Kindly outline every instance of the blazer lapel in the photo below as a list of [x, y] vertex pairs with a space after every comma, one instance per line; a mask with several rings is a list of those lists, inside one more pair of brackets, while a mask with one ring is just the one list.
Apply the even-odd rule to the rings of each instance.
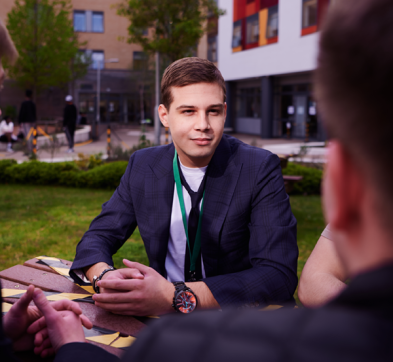
[[204, 265], [207, 276], [218, 275], [218, 265], [221, 230], [234, 194], [242, 166], [242, 163], [236, 164], [232, 156], [230, 146], [224, 135], [210, 163], [206, 183], [203, 217], [201, 231], [201, 248]]
[[145, 193], [149, 224], [151, 231], [149, 243], [150, 266], [156, 270], [166, 278], [165, 262], [167, 251], [170, 227], [174, 188], [174, 182], [172, 162], [174, 155], [174, 147], [172, 143], [165, 151], [163, 148], [161, 156], [152, 161], [149, 165], [151, 171], [150, 175], [146, 178]]

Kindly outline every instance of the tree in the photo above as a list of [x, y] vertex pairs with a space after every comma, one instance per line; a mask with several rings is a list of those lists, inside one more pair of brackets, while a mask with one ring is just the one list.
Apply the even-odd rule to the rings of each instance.
[[72, 21], [70, 14], [72, 8], [70, 0], [16, 0], [13, 8], [8, 14], [7, 27], [19, 53], [18, 61], [13, 65], [6, 64], [11, 78], [16, 80], [19, 85], [26, 88], [31, 88], [36, 94], [47, 88], [62, 86], [75, 79], [75, 73], [79, 77], [87, 73], [88, 63], [84, 64], [82, 59], [78, 54], [78, 50], [87, 43], [80, 43], [76, 33], [74, 33]]
[[[158, 52], [166, 57], [169, 62], [188, 56], [192, 55], [199, 40], [206, 29], [208, 16], [219, 16], [225, 13], [218, 8], [214, 0], [125, 0], [124, 2], [117, 5], [118, 14], [127, 17], [130, 21], [130, 26], [128, 27], [129, 37], [128, 42], [140, 44], [146, 53], [153, 53]], [[147, 28], [152, 29], [152, 36], [147, 36], [146, 34]]]

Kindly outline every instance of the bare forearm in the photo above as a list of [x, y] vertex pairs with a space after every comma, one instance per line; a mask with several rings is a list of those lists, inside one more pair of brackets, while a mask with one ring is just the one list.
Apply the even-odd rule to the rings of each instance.
[[325, 304], [336, 297], [347, 285], [330, 273], [315, 273], [312, 279], [308, 280], [302, 280], [299, 286], [298, 295], [300, 300], [304, 306], [312, 308], [319, 307]]
[[86, 267], [83, 270], [86, 276], [89, 280], [91, 282], [93, 281], [93, 277], [95, 276], [99, 276], [102, 272], [104, 270], [110, 267], [109, 266], [107, 263], [103, 262], [99, 262], [99, 263]]
[[198, 298], [199, 308], [204, 309], [220, 309], [220, 306], [214, 297], [212, 293], [205, 283], [203, 282], [196, 282], [192, 283], [186, 283], [187, 286], [193, 290], [197, 297]]

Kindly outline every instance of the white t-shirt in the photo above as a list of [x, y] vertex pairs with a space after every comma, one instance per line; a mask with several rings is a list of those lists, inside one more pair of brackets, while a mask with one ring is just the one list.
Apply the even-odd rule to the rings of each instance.
[[[179, 281], [184, 281], [184, 267], [186, 247], [187, 242], [182, 217], [181, 210], [177, 193], [176, 186], [174, 184], [174, 193], [172, 207], [170, 230], [166, 260], [165, 261], [165, 265], [168, 281], [172, 282]], [[202, 168], [190, 168], [186, 167], [179, 162], [184, 177], [190, 187], [193, 191], [197, 192], [199, 188], [207, 169], [207, 166]], [[182, 188], [184, 201], [187, 217], [187, 223], [191, 207], [191, 199], [184, 185]], [[205, 279], [205, 271], [202, 259], [202, 275]], [[199, 205], [199, 209], [201, 208], [202, 200]]]
[[14, 126], [13, 122], [9, 122], [7, 125], [7, 123], [4, 119], [0, 124], [0, 136], [4, 135], [6, 133], [12, 133], [14, 129]]

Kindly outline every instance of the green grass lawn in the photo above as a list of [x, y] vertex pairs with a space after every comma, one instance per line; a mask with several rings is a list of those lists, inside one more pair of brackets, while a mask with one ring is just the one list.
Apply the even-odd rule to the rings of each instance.
[[[73, 260], [76, 246], [83, 234], [88, 228], [91, 221], [101, 211], [101, 205], [111, 197], [113, 191], [80, 189], [56, 187], [7, 185], [0, 185], [0, 247], [2, 251], [0, 255], [0, 271], [20, 263], [39, 255], [45, 255], [57, 257], [68, 260]], [[291, 196], [291, 202], [292, 210], [298, 221], [298, 244], [300, 253], [298, 267], [299, 276], [307, 259], [320, 235], [324, 227], [324, 221], [322, 216], [320, 196]], [[137, 230], [113, 258], [116, 267], [122, 267], [122, 259], [126, 258], [143, 263], [148, 264], [142, 240], [138, 230]]]

